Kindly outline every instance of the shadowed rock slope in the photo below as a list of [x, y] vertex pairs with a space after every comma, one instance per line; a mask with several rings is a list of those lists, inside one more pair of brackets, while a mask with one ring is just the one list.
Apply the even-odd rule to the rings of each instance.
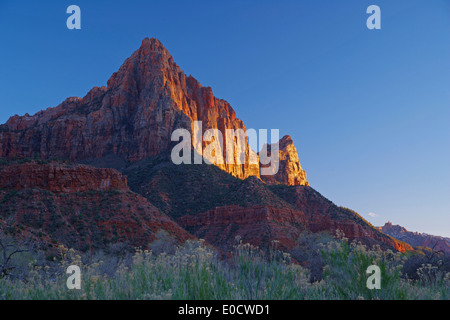
[[309, 186], [293, 186], [279, 185], [269, 186], [256, 177], [250, 177], [244, 180], [237, 179], [211, 165], [175, 165], [171, 162], [168, 154], [161, 154], [132, 165], [125, 170], [131, 189], [141, 194], [162, 211], [166, 213], [194, 235], [222, 248], [230, 249], [237, 235], [245, 242], [264, 247], [269, 246], [274, 239], [280, 241], [281, 247], [287, 249], [292, 248], [301, 232], [307, 229], [314, 232], [328, 231], [335, 235], [337, 229], [342, 230], [349, 239], [359, 241], [370, 246], [377, 244], [382, 247], [403, 251], [412, 249], [409, 245], [384, 234], [364, 220], [354, 211], [336, 206]]
[[60, 244], [73, 248], [83, 250], [102, 248], [114, 243], [123, 243], [129, 246], [145, 246], [154, 240], [157, 231], [164, 229], [180, 243], [193, 237], [167, 216], [149, 203], [147, 199], [129, 190], [125, 177], [113, 169], [99, 169], [83, 165], [72, 165], [54, 162], [46, 163], [29, 162], [0, 165], [0, 227], [7, 233], [13, 235], [29, 236], [41, 243], [48, 249]]

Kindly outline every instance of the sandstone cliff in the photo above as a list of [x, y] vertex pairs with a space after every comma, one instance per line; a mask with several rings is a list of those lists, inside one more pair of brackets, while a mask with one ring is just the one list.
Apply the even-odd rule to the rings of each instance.
[[[309, 185], [306, 178], [306, 172], [303, 170], [299, 160], [297, 150], [290, 136], [287, 135], [280, 139], [278, 148], [279, 150], [279, 165], [278, 172], [273, 175], [261, 175], [262, 180], [269, 184], [275, 184], [279, 183], [289, 185]], [[271, 155], [272, 145], [267, 145], [267, 151], [269, 158]], [[261, 167], [270, 167], [267, 165], [261, 165]]]
[[[107, 87], [95, 87], [83, 98], [69, 98], [58, 106], [39, 112], [32, 116], [12, 116], [4, 125], [0, 126], [0, 157], [15, 158], [38, 157], [42, 159], [60, 158], [79, 162], [88, 159], [100, 159], [113, 154], [127, 161], [136, 161], [159, 153], [167, 149], [171, 142], [171, 133], [178, 128], [183, 128], [193, 131], [193, 121], [197, 120], [202, 121], [202, 133], [211, 128], [218, 128], [224, 135], [224, 146], [227, 142], [226, 129], [246, 129], [242, 121], [236, 117], [235, 111], [226, 101], [215, 98], [210, 87], [204, 87], [191, 76], [186, 76], [175, 63], [171, 55], [158, 40], [145, 38], [139, 49], [128, 58], [120, 68], [107, 82]], [[245, 140], [246, 164], [218, 164], [219, 167], [239, 178], [245, 178], [252, 175], [259, 176], [259, 164], [248, 164], [250, 151], [247, 138]], [[235, 149], [240, 149], [242, 145], [235, 145]], [[203, 149], [207, 146], [204, 141]]]
[[70, 165], [54, 162], [48, 164], [40, 165], [35, 163], [13, 164], [0, 169], [0, 188], [12, 188], [17, 190], [29, 188], [38, 188], [57, 193], [62, 192], [69, 193], [82, 192], [90, 190], [108, 191], [109, 190], [128, 190], [126, 177], [121, 175], [119, 172], [113, 169], [101, 169], [95, 168], [85, 165]]

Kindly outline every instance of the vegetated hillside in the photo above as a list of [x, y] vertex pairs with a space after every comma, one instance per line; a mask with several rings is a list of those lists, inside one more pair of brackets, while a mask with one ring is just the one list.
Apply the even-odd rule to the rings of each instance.
[[299, 234], [306, 229], [316, 232], [321, 231], [330, 231], [333, 235], [337, 229], [341, 229], [349, 239], [360, 241], [371, 246], [377, 244], [385, 248], [390, 248], [402, 251], [412, 249], [409, 245], [385, 235], [368, 223], [352, 210], [338, 207], [309, 186], [288, 186], [282, 185], [268, 186], [256, 177], [250, 177], [244, 180], [237, 179], [211, 165], [174, 165], [170, 160], [170, 155], [166, 153], [132, 164], [124, 172], [127, 176], [132, 190], [148, 198], [150, 202], [175, 219], [178, 223], [196, 236], [202, 238], [215, 245], [224, 248], [230, 248], [237, 235], [244, 241], [257, 245], [268, 247], [275, 240], [281, 242], [281, 247], [292, 248]]
[[197, 165], [176, 165], [171, 162], [169, 154], [165, 153], [133, 164], [124, 171], [127, 176], [131, 189], [146, 197], [161, 210], [173, 218], [183, 227], [198, 238], [203, 238], [209, 243], [226, 251], [231, 250], [236, 243], [236, 237], [246, 242], [266, 248], [275, 240], [280, 242], [279, 247], [285, 249], [293, 247], [301, 231], [305, 229], [303, 213], [298, 211], [291, 205], [273, 194], [259, 178], [253, 176], [243, 180], [238, 179], [212, 165], [203, 164]]
[[6, 234], [13, 235], [29, 236], [50, 248], [59, 244], [84, 251], [90, 249], [103, 248], [112, 243], [123, 243], [132, 246], [145, 246], [155, 239], [155, 233], [161, 229], [165, 230], [180, 242], [193, 237], [150, 203], [147, 199], [129, 190], [125, 178], [114, 169], [100, 169], [82, 165], [71, 165], [53, 162], [40, 164], [34, 161], [27, 163], [14, 163], [0, 167], [0, 223]]
[[130, 189], [148, 198], [151, 203], [175, 219], [187, 215], [192, 215], [204, 212], [214, 208], [230, 205], [238, 205], [244, 207], [260, 205], [265, 205], [277, 208], [285, 208], [294, 209], [294, 207], [271, 192], [259, 178], [252, 177], [242, 180], [236, 178], [212, 165], [204, 164], [183, 164], [177, 165], [173, 164], [170, 158], [170, 153], [164, 153], [132, 164], [122, 172], [127, 176]]
[[342, 230], [347, 238], [351, 240], [356, 240], [370, 246], [379, 244], [383, 247], [394, 248], [400, 251], [412, 250], [412, 247], [408, 244], [393, 238], [381, 232], [365, 220], [353, 210], [346, 208], [337, 206], [318, 192], [312, 188], [307, 186], [297, 186], [275, 185], [268, 188], [281, 198], [295, 206], [299, 210], [304, 212], [309, 229], [314, 232], [323, 231], [331, 231], [333, 234], [338, 229]]

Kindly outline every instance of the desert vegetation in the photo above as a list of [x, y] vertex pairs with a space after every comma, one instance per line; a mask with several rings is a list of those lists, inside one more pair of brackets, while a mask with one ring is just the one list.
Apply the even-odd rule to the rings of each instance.
[[[18, 251], [6, 262], [10, 270], [15, 269], [21, 274], [4, 273], [0, 277], [0, 299], [238, 299], [450, 299], [450, 268], [449, 259], [442, 256], [423, 253], [396, 253], [375, 248], [369, 248], [341, 237], [337, 239], [325, 233], [316, 234], [306, 233], [300, 238], [297, 248], [288, 253], [277, 250], [277, 241], [273, 242], [271, 248], [265, 251], [237, 239], [233, 252], [225, 257], [201, 240], [190, 240], [181, 245], [176, 245], [164, 231], [159, 231], [157, 240], [150, 244], [147, 250], [136, 248], [132, 254], [126, 245], [114, 244], [106, 251], [81, 253], [60, 245], [50, 261], [44, 254], [29, 247], [13, 246], [8, 238], [9, 247]], [[373, 263], [381, 268], [381, 289], [369, 290], [366, 286], [366, 268]], [[70, 264], [81, 267], [81, 290], [68, 290], [66, 284], [68, 276], [65, 271]], [[6, 238], [2, 236], [2, 244], [6, 243]]]

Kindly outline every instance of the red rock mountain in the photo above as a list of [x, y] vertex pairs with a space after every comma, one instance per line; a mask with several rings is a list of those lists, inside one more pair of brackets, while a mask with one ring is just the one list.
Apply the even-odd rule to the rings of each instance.
[[387, 222], [383, 227], [379, 227], [379, 230], [397, 239], [405, 242], [409, 244], [414, 247], [427, 247], [434, 250], [442, 252], [446, 254], [450, 254], [450, 238], [446, 238], [444, 237], [431, 235], [424, 233], [413, 232], [409, 231], [405, 228], [399, 225], [394, 225], [390, 222]]
[[[279, 164], [278, 173], [271, 175], [261, 175], [262, 180], [269, 184], [277, 184], [279, 183], [289, 185], [309, 185], [306, 178], [306, 173], [303, 169], [299, 161], [297, 150], [290, 136], [288, 134], [278, 141], [279, 157]], [[271, 155], [272, 145], [267, 146], [267, 153], [270, 158]], [[268, 167], [268, 165], [262, 165], [261, 163], [261, 167]]]
[[[145, 38], [139, 49], [130, 56], [120, 68], [107, 82], [107, 87], [95, 87], [83, 98], [69, 98], [58, 106], [39, 112], [32, 116], [13, 116], [4, 125], [0, 126], [0, 157], [17, 158], [68, 159], [79, 162], [88, 159], [100, 159], [113, 155], [128, 161], [135, 161], [158, 154], [169, 147], [172, 132], [179, 127], [193, 130], [193, 120], [202, 121], [202, 131], [212, 128], [219, 128], [224, 136], [224, 146], [227, 142], [226, 129], [246, 129], [242, 121], [236, 117], [235, 111], [226, 101], [215, 98], [210, 87], [204, 87], [191, 76], [186, 76], [175, 63], [171, 55], [158, 40]], [[221, 164], [217, 166], [237, 177], [244, 178], [253, 175], [259, 176], [259, 164], [249, 165], [249, 150], [247, 138], [245, 142], [246, 158], [245, 164]]]
[[[0, 127], [0, 158], [7, 159], [39, 158], [46, 160], [55, 158], [93, 164], [100, 167], [112, 167], [111, 162], [121, 163], [121, 172], [127, 175], [132, 192], [128, 188], [127, 179], [114, 169], [96, 169], [90, 166], [55, 163], [14, 163], [0, 168], [0, 223], [12, 218], [19, 229], [79, 248], [106, 242], [123, 241], [143, 245], [153, 239], [157, 230], [163, 228], [181, 241], [193, 236], [173, 221], [178, 222], [196, 237], [204, 237], [212, 244], [225, 249], [229, 249], [237, 235], [247, 242], [266, 247], [275, 239], [286, 249], [292, 248], [301, 232], [305, 230], [333, 232], [342, 229], [346, 236], [370, 245], [377, 244], [402, 251], [409, 250], [410, 246], [387, 235], [373, 227], [351, 210], [337, 207], [309, 186], [292, 139], [286, 135], [279, 142], [279, 171], [273, 176], [260, 176], [260, 164], [248, 165], [250, 150], [245, 139], [246, 160], [244, 165], [176, 165], [164, 156], [170, 155], [171, 133], [179, 127], [193, 131], [194, 120], [202, 121], [202, 131], [212, 128], [225, 133], [227, 129], [247, 129], [227, 101], [215, 98], [210, 87], [204, 87], [191, 76], [186, 76], [174, 62], [172, 57], [157, 39], [144, 39], [141, 46], [109, 79], [106, 87], [94, 88], [83, 98], [69, 98], [58, 106], [32, 115], [14, 116]], [[224, 133], [224, 146], [227, 138]]]

